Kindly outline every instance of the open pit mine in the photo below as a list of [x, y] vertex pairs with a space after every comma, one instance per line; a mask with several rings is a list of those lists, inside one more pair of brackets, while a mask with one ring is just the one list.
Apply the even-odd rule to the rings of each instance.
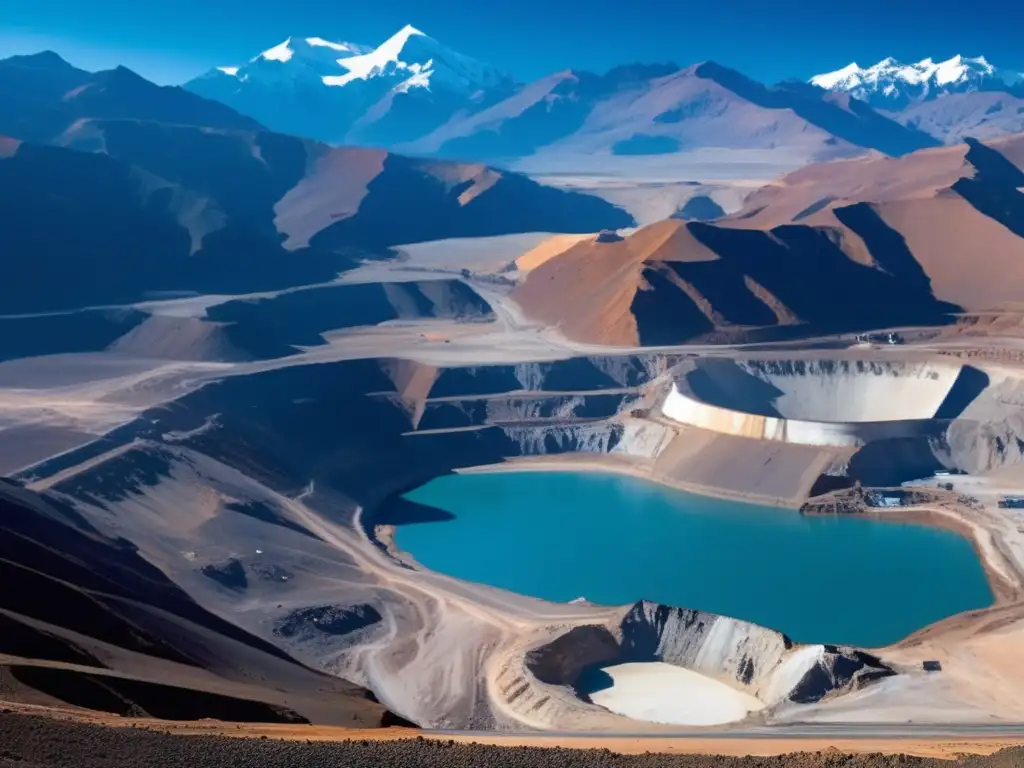
[[[419, 283], [364, 283], [357, 272], [338, 285], [247, 299], [185, 299], [137, 306], [142, 320], [103, 349], [70, 355], [13, 359], [0, 366], [6, 427], [22, 439], [5, 442], [4, 539], [31, 540], [42, 524], [111, 543], [174, 585], [162, 601], [144, 609], [103, 582], [47, 584], [110, 613], [125, 629], [89, 641], [88, 609], [75, 624], [54, 605], [5, 589], [4, 615], [21, 633], [94, 654], [115, 644], [206, 669], [202, 689], [238, 675], [200, 639], [233, 627], [232, 648], [299, 661], [304, 669], [368, 689], [380, 709], [425, 727], [455, 729], [655, 731], [710, 724], [741, 728], [804, 722], [1011, 722], [1024, 715], [1018, 687], [1000, 682], [1021, 672], [1006, 662], [1019, 648], [1024, 541], [1016, 511], [999, 507], [1024, 456], [1024, 376], [1011, 364], [963, 359], [937, 341], [891, 348], [800, 345], [735, 348], [717, 346], [595, 351], [535, 324], [516, 307], [502, 283], [422, 272]], [[624, 474], [658, 486], [761, 505], [759, 514], [792, 518], [830, 514], [941, 527], [969, 540], [991, 593], [983, 603], [877, 649], [797, 641], [774, 629], [692, 607], [635, 600], [622, 605], [540, 599], [429, 570], [401, 546], [405, 526], [449, 526], [445, 510], [407, 500], [408, 491], [450, 473], [547, 471]], [[251, 685], [243, 694], [300, 719], [318, 719], [331, 705], [306, 693], [283, 696]], [[346, 316], [344, 331], [326, 310], [310, 314], [327, 290], [356, 291], [374, 326]], [[25, 685], [72, 704], [101, 706], [84, 688], [73, 694], [23, 661], [11, 665]], [[870, 623], [878, 584], [863, 592], [854, 572], [831, 587], [832, 599]], [[42, 550], [11, 545], [2, 554], [14, 584], [41, 579]], [[153, 669], [128, 665], [134, 677], [155, 685]], [[637, 710], [637, 693], [672, 705]], [[696, 715], [685, 691], [716, 705]], [[289, 692], [294, 674], [278, 671], [273, 684]], [[666, 666], [689, 676], [674, 688]], [[275, 339], [256, 332], [274, 317]], [[121, 674], [117, 657], [98, 677]], [[601, 669], [612, 683], [587, 682]], [[76, 323], [75, 312], [50, 321]], [[28, 655], [25, 643], [4, 653]]]
[[[1024, 723], [1024, 360], [1019, 288], [1024, 142], [1017, 138], [838, 161], [729, 193], [715, 222], [668, 218], [645, 226], [613, 201], [627, 196], [640, 209], [651, 190], [556, 189], [507, 170], [327, 145], [270, 132], [224, 106], [137, 80], [126, 103], [156, 107], [126, 119], [99, 119], [61, 91], [30, 133], [0, 142], [1, 209], [10, 224], [10, 275], [0, 292], [0, 695], [26, 706], [98, 709], [115, 715], [370, 727], [396, 725], [459, 731], [766, 734], [807, 727], [994, 727]], [[130, 72], [94, 80], [65, 72], [79, 92], [114, 101]], [[199, 125], [160, 122], [160, 99], [182, 99]], [[976, 242], [953, 238], [957, 218], [970, 222]], [[823, 101], [837, 125], [855, 115]], [[724, 75], [704, 64], [684, 81]]]

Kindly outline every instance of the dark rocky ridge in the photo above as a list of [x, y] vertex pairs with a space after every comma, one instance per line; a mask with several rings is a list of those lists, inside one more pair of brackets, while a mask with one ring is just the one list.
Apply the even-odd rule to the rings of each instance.
[[[0, 676], [10, 675], [33, 697], [124, 714], [147, 714], [172, 719], [220, 718], [294, 723], [308, 719], [274, 702], [285, 691], [317, 720], [325, 717], [310, 691], [316, 686], [332, 691], [329, 720], [379, 726], [385, 709], [366, 700], [363, 689], [304, 668], [281, 650], [200, 607], [180, 587], [142, 557], [129, 541], [110, 539], [88, 524], [73, 508], [52, 498], [46, 498], [3, 481], [0, 485], [0, 573], [5, 587], [0, 594], [0, 653], [34, 659], [33, 665], [13, 663]], [[176, 685], [176, 679], [160, 679], [169, 664], [211, 673], [199, 676], [206, 682]], [[245, 688], [252, 698], [240, 698], [229, 683], [255, 673], [248, 665], [257, 664], [268, 689]], [[122, 676], [115, 673], [123, 661], [129, 663], [133, 674]]]
[[284, 707], [159, 682], [134, 680], [113, 675], [37, 665], [8, 664], [0, 667], [0, 674], [9, 675], [20, 685], [69, 705], [129, 717], [153, 717], [169, 720], [196, 720], [208, 718], [237, 722], [307, 723], [307, 719]]
[[36, 55], [16, 56], [0, 60], [0, 99], [6, 105], [0, 119], [0, 134], [27, 140], [42, 142], [53, 140], [80, 119], [88, 118], [144, 120], [227, 129], [260, 129], [259, 123], [221, 103], [202, 98], [181, 88], [157, 86], [124, 67], [93, 73], [73, 67], [51, 50]]

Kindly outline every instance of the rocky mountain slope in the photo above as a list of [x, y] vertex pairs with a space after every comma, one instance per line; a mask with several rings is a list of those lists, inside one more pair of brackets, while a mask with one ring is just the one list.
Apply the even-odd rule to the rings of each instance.
[[8, 135], [0, 140], [0, 208], [4, 221], [0, 239], [7, 261], [7, 278], [0, 289], [0, 303], [7, 314], [135, 301], [154, 291], [209, 291], [229, 293], [264, 290], [328, 280], [365, 255], [384, 255], [388, 246], [437, 238], [537, 231], [583, 232], [632, 224], [632, 218], [610, 204], [590, 196], [547, 188], [518, 175], [483, 166], [412, 159], [377, 150], [341, 149], [268, 131], [230, 109], [177, 88], [160, 88], [123, 69], [88, 76], [52, 54], [0, 62], [0, 91], [22, 95], [1, 119]]
[[452, 121], [420, 140], [406, 146], [408, 150], [450, 156], [505, 158], [533, 155], [538, 165], [549, 155], [669, 155], [701, 149], [768, 150], [820, 160], [863, 153], [868, 148], [896, 156], [935, 143], [930, 137], [901, 127], [863, 104], [838, 100], [813, 89], [785, 86], [770, 89], [726, 67], [710, 62], [683, 69], [667, 66], [625, 66], [602, 76], [573, 72], [560, 73], [524, 87], [517, 94], [481, 112]]
[[937, 99], [923, 101], [909, 105], [900, 111], [890, 113], [893, 118], [901, 123], [934, 136], [949, 144], [961, 143], [968, 138], [985, 140], [1011, 134], [1024, 132], [1024, 98], [999, 91], [983, 91], [947, 95]]
[[4, 698], [36, 704], [70, 705], [125, 715], [181, 719], [218, 718], [228, 720], [295, 723], [317, 721], [374, 726], [386, 724], [384, 708], [366, 698], [365, 690], [305, 668], [278, 649], [203, 609], [126, 541], [103, 535], [69, 506], [5, 481], [0, 481], [0, 568], [5, 586], [0, 604], [0, 665]]
[[1024, 138], [1018, 137], [985, 144], [974, 141], [955, 147], [918, 152], [899, 159], [862, 159], [806, 167], [750, 196], [743, 211], [713, 225], [667, 221], [652, 225], [618, 242], [583, 241], [535, 268], [515, 293], [522, 306], [530, 314], [582, 341], [627, 345], [677, 343], [687, 339], [757, 336], [770, 327], [773, 335], [939, 322], [952, 311], [991, 309], [1023, 300], [1024, 218]]

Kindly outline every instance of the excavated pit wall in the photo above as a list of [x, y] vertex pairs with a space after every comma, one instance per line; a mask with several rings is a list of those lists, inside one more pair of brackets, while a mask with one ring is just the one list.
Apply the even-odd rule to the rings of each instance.
[[664, 416], [679, 423], [734, 436], [812, 446], [857, 447], [885, 440], [925, 440], [941, 437], [950, 421], [939, 416], [957, 414], [949, 404], [964, 375], [960, 366], [927, 363], [919, 364], [860, 361], [734, 361], [723, 359], [689, 361], [681, 366], [660, 408]]
[[730, 410], [696, 400], [682, 393], [674, 383], [661, 408], [662, 414], [676, 422], [728, 435], [811, 446], [858, 447], [882, 440], [939, 436], [947, 423], [931, 419], [847, 423], [839, 422], [821, 422], [779, 418]]
[[812, 703], [830, 695], [858, 688], [872, 681], [896, 674], [888, 665], [872, 655], [851, 648], [820, 645], [798, 646], [782, 633], [750, 623], [710, 613], [641, 601], [628, 608], [616, 626], [578, 626], [526, 653], [521, 666], [504, 668], [494, 681], [495, 692], [503, 699], [504, 707], [528, 721], [532, 713], [542, 711], [551, 727], [569, 727], [577, 716], [576, 684], [588, 669], [630, 662], [662, 662], [688, 669], [752, 695], [764, 703], [769, 710], [783, 705]]
[[861, 423], [936, 418], [964, 369], [959, 364], [846, 359], [818, 360], [734, 360], [723, 358], [705, 358], [687, 361], [678, 368], [676, 378], [682, 391], [697, 400], [728, 409], [777, 418], [815, 422]]
[[417, 425], [418, 430], [457, 428], [490, 424], [531, 423], [604, 419], [611, 418], [628, 406], [636, 397], [621, 393], [607, 394], [593, 393], [573, 395], [545, 394], [494, 396], [476, 399], [469, 398], [451, 401], [426, 401], [422, 415]]
[[877, 658], [851, 648], [822, 645], [795, 645], [785, 634], [755, 624], [711, 613], [641, 601], [632, 606], [620, 625], [623, 660], [661, 661], [683, 667], [747, 691], [769, 706], [785, 701], [808, 703], [861, 682], [892, 674], [892, 670]]

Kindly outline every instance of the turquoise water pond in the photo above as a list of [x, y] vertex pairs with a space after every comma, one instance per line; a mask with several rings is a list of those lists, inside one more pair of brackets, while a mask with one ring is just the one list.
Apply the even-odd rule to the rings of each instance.
[[888, 645], [929, 624], [962, 611], [991, 605], [993, 596], [973, 547], [959, 535], [919, 525], [877, 521], [863, 517], [803, 517], [798, 512], [691, 495], [631, 477], [595, 473], [518, 472], [442, 476], [406, 494], [403, 499], [449, 512], [442, 521], [399, 525], [396, 543], [426, 567], [456, 577], [562, 603], [582, 596], [594, 603], [618, 606], [642, 599], [733, 616], [783, 631], [798, 642], [820, 642], [873, 647]]

